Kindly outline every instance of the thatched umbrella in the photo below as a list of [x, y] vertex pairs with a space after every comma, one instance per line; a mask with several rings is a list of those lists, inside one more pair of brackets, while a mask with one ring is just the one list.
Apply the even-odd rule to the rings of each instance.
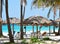
[[[15, 31], [14, 33], [14, 24], [20, 23], [20, 20], [19, 19], [14, 17], [15, 18], [9, 18], [10, 22], [11, 25], [12, 23], [12, 27], [13, 31], [12, 30], [14, 36]], [[2, 22], [5, 24], [7, 24], [7, 20]]]
[[56, 21], [52, 20], [49, 21], [52, 21], [51, 25], [57, 26], [58, 25], [57, 21], [58, 22], [57, 20], [59, 19], [55, 20]]
[[32, 25], [32, 22], [27, 21], [27, 20], [26, 18], [23, 22], [25, 33], [26, 35], [26, 25]]
[[0, 23], [2, 23], [2, 19], [0, 17]]
[[13, 34], [13, 36], [15, 32], [14, 31], [14, 24], [20, 23], [20, 20], [16, 18], [10, 18], [10, 23], [12, 24]]
[[59, 22], [60, 22], [60, 18], [58, 18], [54, 21]]
[[[11, 24], [14, 24], [12, 23], [16, 24], [20, 23], [20, 20], [19, 19], [14, 17], [15, 18], [9, 18]], [[7, 24], [7, 20], [6, 20], [4, 21], [3, 22], [3, 23]]]
[[[36, 25], [37, 29], [37, 34], [38, 32], [38, 25], [42, 25], [46, 23], [46, 24], [50, 25], [51, 21], [50, 21], [47, 19], [41, 16], [34, 16], [30, 17], [26, 19], [25, 20], [26, 24], [28, 22], [29, 23], [33, 23], [30, 25], [33, 25], [33, 33], [34, 31], [34, 25]], [[41, 28], [40, 29], [41, 31]]]
[[50, 24], [52, 22], [50, 20], [46, 19], [41, 19], [40, 23], [43, 24], [45, 23]]

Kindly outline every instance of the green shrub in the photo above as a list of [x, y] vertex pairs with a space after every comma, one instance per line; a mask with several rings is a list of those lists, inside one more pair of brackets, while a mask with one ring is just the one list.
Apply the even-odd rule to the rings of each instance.
[[38, 38], [36, 37], [31, 37], [31, 39], [30, 39], [32, 43], [39, 42]]
[[45, 38], [42, 39], [44, 40], [50, 40], [49, 37], [45, 37]]

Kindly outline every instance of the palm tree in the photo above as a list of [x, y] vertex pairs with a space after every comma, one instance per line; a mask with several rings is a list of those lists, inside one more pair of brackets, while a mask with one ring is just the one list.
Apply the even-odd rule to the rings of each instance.
[[[50, 13], [53, 7], [54, 14], [53, 18], [55, 22], [56, 10], [56, 8], [53, 4], [52, 8], [51, 6], [48, 12], [47, 17], [49, 18]], [[53, 26], [53, 33], [55, 33], [55, 26]]]
[[10, 22], [8, 12], [8, 0], [5, 0], [5, 5], [6, 3], [5, 7], [6, 11], [6, 17], [8, 28], [9, 38], [10, 42], [11, 42], [15, 43], [14, 42], [13, 36], [11, 31]]
[[[60, 17], [60, 6], [59, 8], [60, 4], [60, 0], [53, 0], [52, 4], [53, 3], [55, 3], [53, 7], [54, 7], [54, 19], [55, 21], [56, 9], [58, 6], [59, 10], [59, 19]], [[59, 21], [59, 26], [58, 35], [60, 35], [60, 23]], [[55, 28], [54, 31], [55, 33]]]
[[[2, 20], [2, 12], [3, 0], [0, 0], [0, 17]], [[2, 31], [2, 23], [0, 23], [0, 36], [3, 36]]]
[[[20, 30], [21, 32], [21, 36], [20, 36], [22, 40], [23, 38], [23, 21], [25, 13], [25, 12], [26, 0], [21, 0], [21, 6], [20, 4], [21, 10], [21, 14], [20, 19], [21, 17], [21, 23], [20, 28], [21, 26]], [[24, 6], [24, 13], [22, 12], [23, 6]], [[23, 14], [22, 15], [22, 13], [23, 13]], [[24, 5], [23, 5], [23, 4], [24, 4]]]
[[24, 7], [23, 18], [24, 20], [25, 12], [25, 8], [27, 4], [27, 1], [25, 0], [22, 2], [24, 3], [23, 6]]
[[[59, 21], [59, 26], [58, 35], [60, 35], [60, 23]], [[60, 17], [60, 7], [59, 9], [59, 19]]]
[[[58, 5], [59, 9], [59, 19], [60, 17], [60, 0], [56, 0], [56, 4]], [[60, 21], [59, 24], [58, 35], [60, 35]]]
[[[55, 22], [56, 10], [55, 5], [53, 9], [54, 9], [54, 20]], [[55, 25], [53, 28], [53, 33], [55, 33]]]

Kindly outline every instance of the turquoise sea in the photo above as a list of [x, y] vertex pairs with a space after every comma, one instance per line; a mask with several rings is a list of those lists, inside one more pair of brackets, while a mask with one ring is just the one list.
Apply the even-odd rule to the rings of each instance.
[[[7, 23], [6, 25], [2, 25], [2, 31], [4, 32], [8, 32], [8, 30]], [[15, 24], [14, 25], [14, 30], [15, 32], [19, 32], [20, 30], [20, 26]], [[42, 26], [41, 31], [49, 31], [49, 26]], [[26, 31], [31, 31], [32, 29], [32, 25], [27, 25], [26, 27]], [[50, 30], [53, 30], [53, 26], [50, 26]], [[36, 26], [34, 26], [34, 31], [36, 31]], [[58, 27], [55, 27], [55, 30], [58, 30]], [[38, 29], [40, 29], [40, 26], [38, 26]], [[11, 30], [12, 28], [12, 23], [11, 25]], [[23, 28], [24, 30], [24, 27]]]

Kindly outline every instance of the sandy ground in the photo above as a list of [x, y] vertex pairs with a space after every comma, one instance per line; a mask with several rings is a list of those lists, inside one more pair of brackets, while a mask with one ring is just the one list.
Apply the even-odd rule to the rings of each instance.
[[[60, 41], [51, 41], [53, 40], [50, 41], [48, 40], [43, 41], [47, 44], [60, 44]], [[0, 37], [0, 43], [10, 42], [9, 41], [9, 39], [7, 38], [3, 38], [1, 39]], [[21, 43], [22, 40], [14, 40], [16, 44], [17, 43]], [[25, 41], [30, 43], [30, 39], [25, 39], [27, 40]], [[44, 44], [42, 43], [41, 43], [39, 44]], [[6, 40], [3, 40], [4, 39]], [[37, 44], [37, 43], [36, 42], [36, 44]]]
[[[50, 41], [46, 40], [48, 41], [43, 41], [47, 43], [45, 44], [60, 44], [60, 41]], [[0, 44], [5, 42], [9, 42], [9, 38], [0, 38]], [[21, 43], [22, 40], [14, 40], [16, 44], [17, 43]], [[3, 35], [8, 37], [8, 33], [4, 32], [3, 31]], [[32, 32], [32, 31], [28, 32], [26, 33], [29, 34]], [[29, 38], [28, 40], [27, 38], [27, 42], [30, 42]], [[53, 36], [52, 36], [53, 39], [55, 37]], [[42, 34], [44, 32], [43, 30]], [[59, 38], [60, 38], [60, 37], [56, 37]], [[49, 32], [48, 30], [47, 32]], [[51, 38], [51, 36], [49, 37]], [[42, 42], [41, 44], [43, 44]], [[36, 42], [36, 44], [37, 44], [37, 43]]]

